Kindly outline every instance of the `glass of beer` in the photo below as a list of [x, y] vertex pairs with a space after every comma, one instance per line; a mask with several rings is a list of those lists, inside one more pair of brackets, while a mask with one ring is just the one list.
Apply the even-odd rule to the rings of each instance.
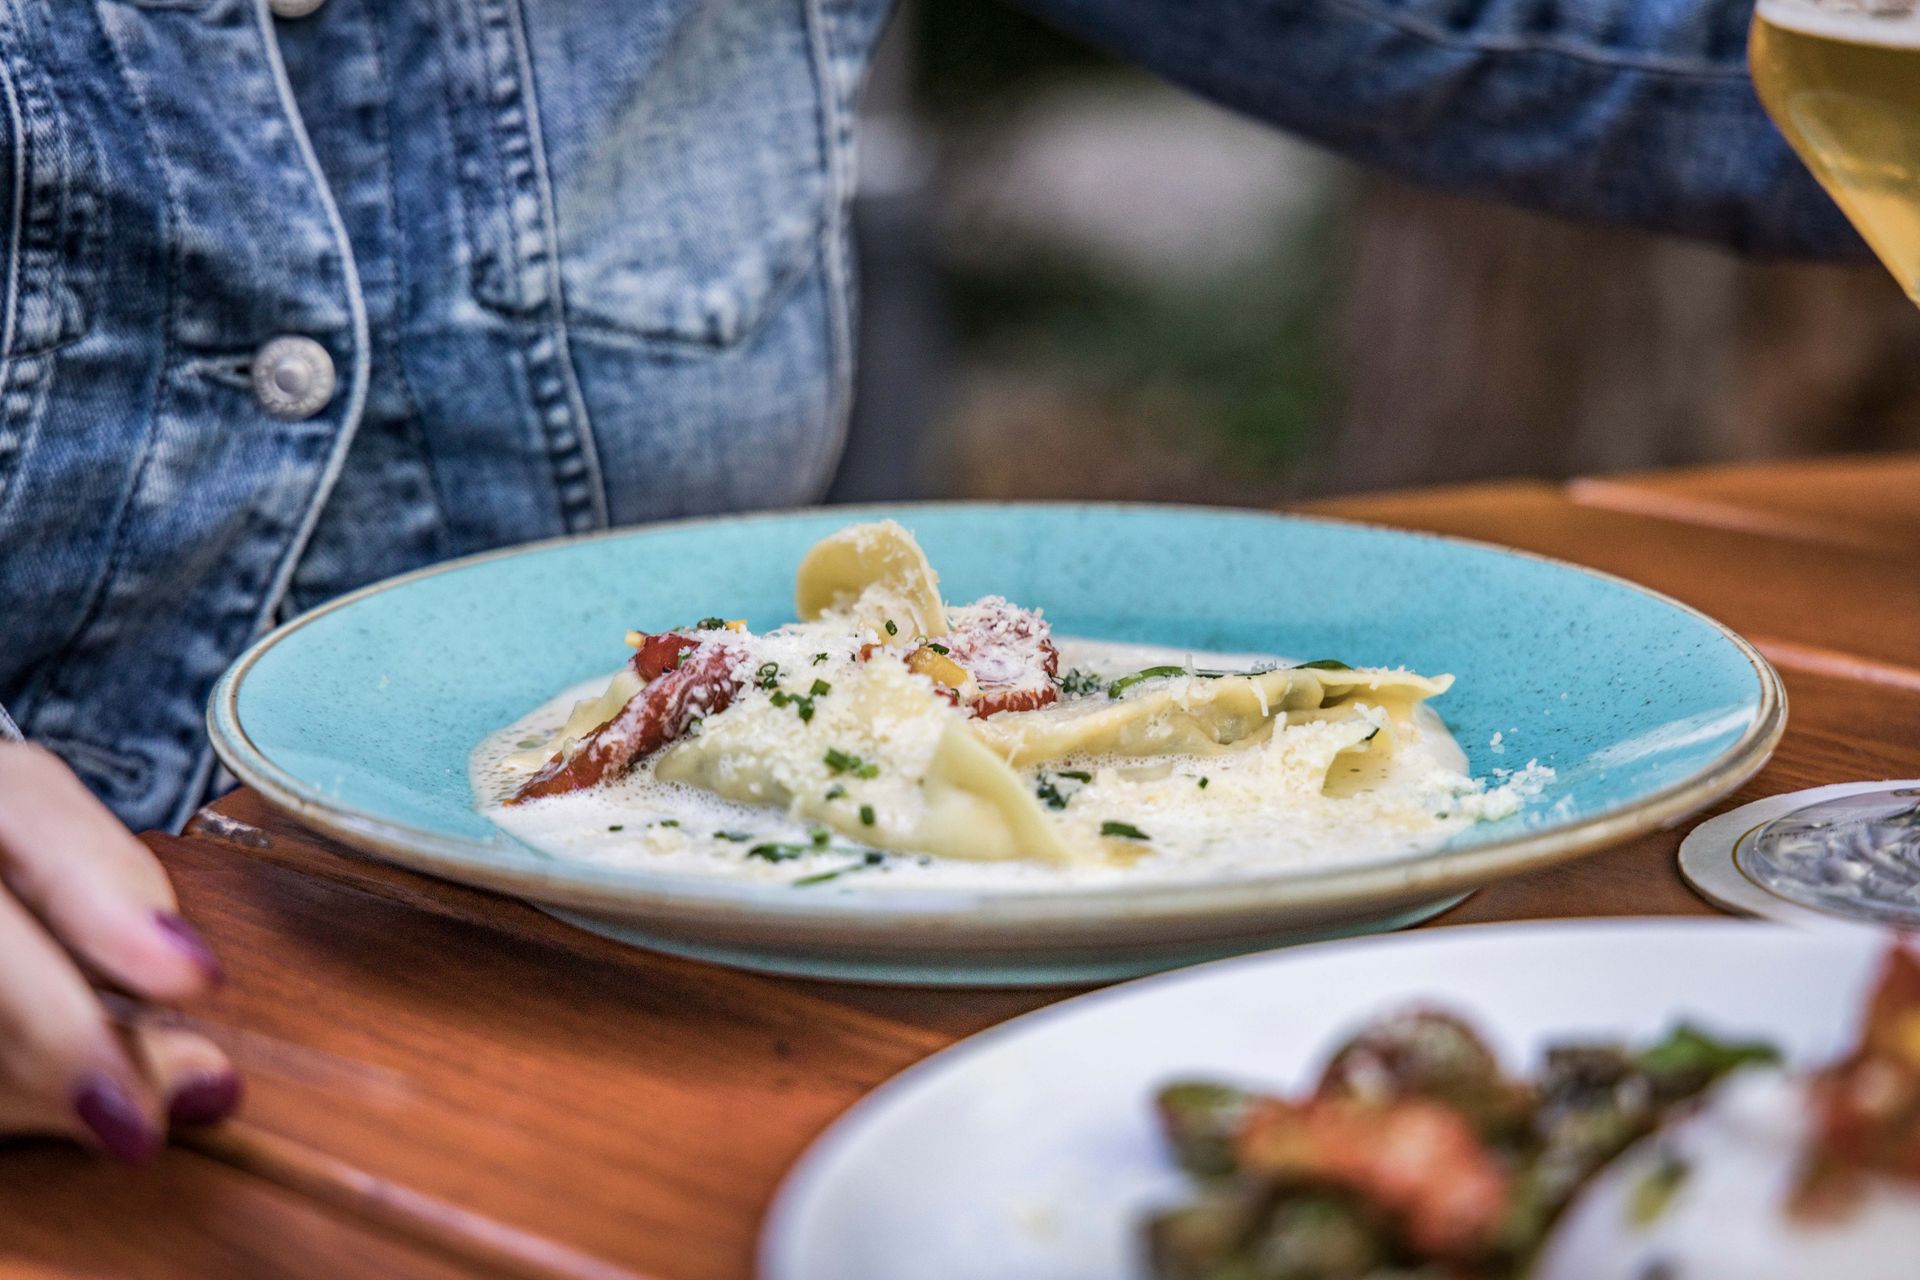
[[1920, 302], [1920, 0], [1759, 0], [1750, 38], [1749, 55], [1754, 82], [1767, 111], [1800, 156], [1916, 304]]
[[[1762, 103], [1795, 150], [1913, 300], [1920, 304], [1920, 0], [1759, 0], [1748, 44], [1751, 70]], [[1911, 910], [1920, 886], [1920, 790], [1892, 787], [1812, 804], [1749, 833], [1747, 858], [1734, 857], [1749, 878], [1788, 901], [1848, 919], [1894, 924], [1890, 911]]]

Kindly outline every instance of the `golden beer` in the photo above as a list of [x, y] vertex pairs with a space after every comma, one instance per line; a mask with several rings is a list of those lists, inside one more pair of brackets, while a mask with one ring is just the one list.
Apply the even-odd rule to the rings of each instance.
[[1786, 138], [1910, 296], [1920, 304], [1920, 5], [1911, 0], [1761, 0], [1751, 32], [1749, 54], [1754, 82], [1765, 107]]

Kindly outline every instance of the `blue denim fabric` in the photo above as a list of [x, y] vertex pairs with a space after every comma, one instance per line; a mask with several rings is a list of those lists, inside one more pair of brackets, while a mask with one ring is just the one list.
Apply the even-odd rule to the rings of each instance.
[[[7, 255], [0, 357], [0, 700], [134, 826], [177, 825], [209, 786], [202, 704], [219, 672], [274, 620], [364, 582], [457, 553], [620, 522], [809, 501], [825, 487], [844, 431], [851, 360], [847, 230], [853, 106], [887, 0], [328, 0], [313, 16], [277, 22], [263, 0], [0, 0], [0, 241]], [[1033, 6], [1223, 98], [1406, 173], [1550, 207], [1709, 234], [1754, 248], [1846, 248], [1852, 240], [1760, 118], [1738, 66], [1743, 9], [1678, 0], [1615, 0], [1556, 9], [1533, 0], [1265, 3], [1248, 0], [1034, 0]], [[302, 422], [269, 417], [250, 390], [254, 352], [283, 333], [314, 338], [331, 354], [340, 382], [326, 408]]]
[[1753, 0], [1017, 0], [1024, 8], [1232, 106], [1289, 128], [1358, 160], [1425, 184], [1549, 212], [1705, 238], [1753, 254], [1864, 258], [1868, 251], [1766, 118], [1747, 76], [1744, 53]]

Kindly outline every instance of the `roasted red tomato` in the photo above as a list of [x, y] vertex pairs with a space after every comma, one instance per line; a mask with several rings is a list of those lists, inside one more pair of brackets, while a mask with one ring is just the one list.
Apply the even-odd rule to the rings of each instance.
[[516, 791], [509, 804], [577, 790], [620, 775], [636, 762], [683, 736], [695, 720], [728, 707], [742, 683], [734, 673], [739, 660], [736, 651], [726, 646], [698, 644], [672, 635], [651, 638], [630, 661], [644, 679], [650, 649], [656, 657], [670, 650], [659, 641], [676, 639], [682, 647], [673, 649], [672, 667], [661, 669], [613, 718], [583, 738], [570, 755], [558, 755]]

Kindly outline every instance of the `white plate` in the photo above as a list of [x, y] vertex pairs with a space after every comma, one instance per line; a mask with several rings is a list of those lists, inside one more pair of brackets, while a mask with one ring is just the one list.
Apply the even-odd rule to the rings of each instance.
[[902, 1074], [854, 1108], [823, 1137], [792, 1172], [767, 1221], [761, 1248], [761, 1280], [1124, 1280], [1145, 1275], [1136, 1226], [1145, 1209], [1180, 1198], [1187, 1185], [1163, 1150], [1149, 1106], [1156, 1086], [1178, 1077], [1215, 1076], [1285, 1089], [1304, 1087], [1344, 1030], [1383, 1010], [1415, 1002], [1438, 1003], [1469, 1016], [1516, 1068], [1530, 1063], [1545, 1043], [1583, 1035], [1651, 1037], [1683, 1017], [1723, 1034], [1773, 1039], [1798, 1062], [1818, 1061], [1846, 1047], [1886, 935], [1867, 930], [1796, 931], [1770, 925], [1704, 920], [1553, 923], [1487, 926], [1333, 944], [1225, 961], [1135, 982], [1062, 1003], [977, 1036]]

